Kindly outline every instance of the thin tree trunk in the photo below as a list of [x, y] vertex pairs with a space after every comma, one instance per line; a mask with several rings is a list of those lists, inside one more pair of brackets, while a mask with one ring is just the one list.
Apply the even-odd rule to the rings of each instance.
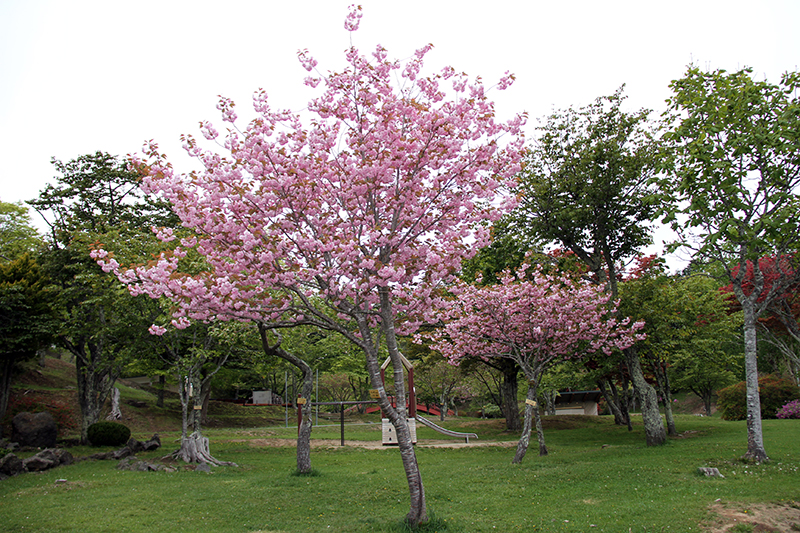
[[120, 420], [122, 417], [120, 406], [120, 392], [118, 388], [114, 386], [111, 398], [112, 402], [111, 410], [105, 419], [112, 421], [113, 420]]
[[[310, 443], [310, 438], [312, 430], [312, 412], [311, 395], [313, 391], [313, 370], [304, 360], [288, 352], [281, 347], [281, 337], [277, 332], [273, 331], [278, 341], [271, 345], [267, 334], [267, 325], [258, 322], [258, 328], [263, 350], [265, 354], [281, 358], [298, 368], [302, 375], [302, 388], [301, 395], [306, 401], [301, 407], [301, 421], [298, 431], [296, 455], [298, 473], [306, 474], [311, 472]], [[288, 403], [288, 397], [283, 400]]]
[[657, 359], [652, 359], [653, 372], [656, 379], [659, 394], [661, 395], [665, 418], [667, 426], [667, 434], [670, 436], [677, 436], [677, 432], [672, 410], [672, 399], [668, 376], [663, 362]]
[[[521, 436], [517, 446], [515, 454], [512, 460], [512, 464], [520, 464], [525, 457], [530, 441], [530, 437], [533, 424], [533, 417], [534, 407], [531, 403], [535, 403], [536, 396], [535, 387], [530, 387], [527, 394], [524, 411], [523, 426]], [[544, 443], [540, 442], [540, 446]]]
[[[14, 363], [14, 360], [10, 358], [4, 358], [0, 364], [0, 421], [4, 418], [8, 408], [11, 389], [11, 381]], [[2, 437], [2, 426], [0, 426], [0, 437]]]
[[166, 377], [163, 375], [159, 375], [159, 381], [157, 397], [157, 406], [163, 409], [164, 405], [165, 392], [166, 384]]
[[[397, 397], [397, 409], [392, 409], [381, 385], [381, 403], [387, 405], [386, 412], [395, 429], [401, 457], [408, 482], [410, 498], [410, 508], [406, 518], [407, 523], [413, 528], [428, 521], [427, 511], [424, 488], [417, 460], [407, 419], [406, 396], [403, 365], [396, 336], [390, 290], [386, 287], [381, 287], [380, 292], [381, 327], [393, 369], [395, 390]], [[380, 381], [380, 374], [377, 362], [377, 351], [373, 354], [368, 354], [368, 367], [372, 376], [373, 382]], [[369, 333], [368, 324], [362, 319], [360, 326], [362, 333]]]
[[[613, 415], [616, 425], [624, 425], [627, 423], [625, 415], [624, 416], [618, 401], [618, 396], [616, 393], [616, 386], [607, 379], [609, 378], [603, 378], [596, 381], [597, 386], [600, 390], [609, 409]], [[613, 397], [609, 391], [609, 387], [606, 386], [607, 382], [614, 391]]]

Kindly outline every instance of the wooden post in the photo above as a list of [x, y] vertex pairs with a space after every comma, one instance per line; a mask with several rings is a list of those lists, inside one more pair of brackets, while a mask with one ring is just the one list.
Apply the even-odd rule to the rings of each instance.
[[340, 402], [340, 416], [341, 438], [341, 446], [345, 446], [345, 433], [344, 418], [345, 420], [344, 411], [344, 404]]

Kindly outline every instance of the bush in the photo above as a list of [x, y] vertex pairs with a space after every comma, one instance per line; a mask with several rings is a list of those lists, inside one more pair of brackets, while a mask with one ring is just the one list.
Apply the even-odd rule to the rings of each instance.
[[126, 426], [117, 422], [103, 421], [90, 425], [88, 429], [87, 435], [90, 442], [93, 446], [115, 446], [124, 445], [129, 440], [131, 433], [130, 429]]
[[59, 433], [63, 436], [67, 435], [69, 431], [77, 428], [70, 408], [65, 404], [50, 398], [34, 395], [25, 395], [27, 396], [13, 397], [9, 403], [6, 414], [2, 421], [3, 425], [8, 425], [15, 415], [21, 412], [39, 413], [40, 412], [49, 412], [53, 417], [56, 422]]
[[800, 419], [800, 400], [796, 399], [788, 403], [783, 406], [777, 411], [776, 416], [779, 419]]
[[[774, 419], [779, 408], [800, 395], [800, 388], [791, 380], [775, 376], [770, 375], [759, 378], [759, 391], [761, 406], [761, 419]], [[741, 382], [718, 391], [717, 407], [723, 420], [743, 420], [747, 417], [746, 394], [746, 382]]]

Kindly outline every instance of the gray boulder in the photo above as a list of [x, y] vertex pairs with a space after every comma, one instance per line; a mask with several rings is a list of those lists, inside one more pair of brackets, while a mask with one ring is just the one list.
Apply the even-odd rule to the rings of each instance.
[[33, 456], [22, 460], [26, 471], [32, 472], [39, 471], [43, 471], [60, 465], [60, 458], [55, 452], [55, 450], [49, 449], [45, 449]]
[[22, 460], [13, 453], [7, 453], [0, 461], [0, 474], [7, 476], [14, 476], [24, 471], [24, 465]]
[[160, 438], [159, 438], [158, 434], [154, 434], [152, 438], [146, 442], [142, 443], [143, 451], [151, 451], [160, 448], [161, 444]]
[[12, 435], [11, 440], [17, 443], [21, 446], [26, 446], [42, 448], [50, 448], [56, 446], [57, 432], [57, 426], [55, 421], [49, 412], [34, 413], [23, 412], [17, 414], [12, 420]]

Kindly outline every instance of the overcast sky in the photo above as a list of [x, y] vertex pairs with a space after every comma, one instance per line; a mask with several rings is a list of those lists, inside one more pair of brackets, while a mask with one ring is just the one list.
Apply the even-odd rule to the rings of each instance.
[[[253, 91], [263, 86], [274, 107], [301, 109], [314, 93], [301, 84], [307, 73], [297, 62], [296, 51], [305, 48], [319, 60], [320, 71], [339, 70], [351, 38], [342, 26], [350, 0], [261, 1], [83, 0], [0, 0], [0, 200], [8, 202], [31, 200], [54, 175], [51, 157], [65, 161], [100, 150], [119, 156], [139, 151], [144, 141], [154, 138], [180, 171], [192, 164], [181, 153], [179, 135], [196, 132], [200, 119], [218, 123], [217, 94], [236, 100], [240, 117], [246, 118]], [[493, 84], [508, 69], [517, 75], [517, 83], [507, 91], [493, 93], [501, 119], [523, 110], [531, 117], [528, 129], [553, 109], [585, 105], [625, 83], [629, 109], [644, 107], [661, 112], [669, 95], [668, 82], [681, 76], [690, 62], [707, 69], [752, 67], [757, 77], [777, 82], [781, 73], [797, 69], [800, 57], [800, 2], [794, 1], [573, 1], [363, 0], [364, 15], [352, 43], [366, 52], [381, 43], [393, 58], [405, 58], [427, 42], [435, 46], [425, 62], [429, 72], [448, 65]]]

